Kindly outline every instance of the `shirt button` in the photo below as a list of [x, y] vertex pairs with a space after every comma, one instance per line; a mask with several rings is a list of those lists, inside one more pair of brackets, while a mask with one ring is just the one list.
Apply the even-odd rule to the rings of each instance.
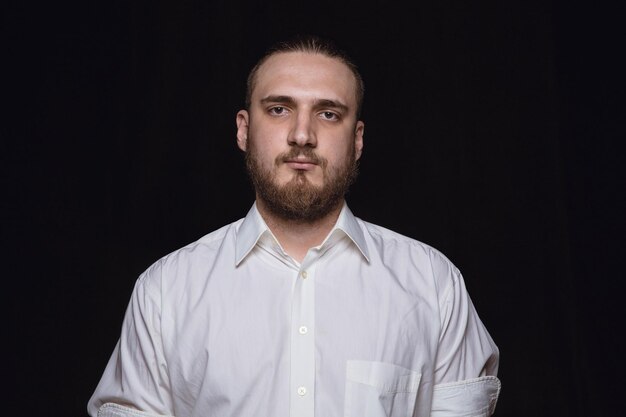
[[305, 326], [301, 326], [299, 329], [299, 333], [303, 335], [306, 334], [307, 334], [308, 330], [309, 329]]
[[302, 271], [301, 274], [302, 278], [305, 279], [307, 278], [307, 273], [306, 271]]
[[302, 386], [298, 388], [297, 391], [300, 396], [304, 396], [305, 395], [307, 391], [305, 387]]

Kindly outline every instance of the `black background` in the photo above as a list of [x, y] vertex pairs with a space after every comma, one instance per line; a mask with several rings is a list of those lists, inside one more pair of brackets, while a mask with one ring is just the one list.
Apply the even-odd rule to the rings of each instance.
[[156, 259], [245, 214], [254, 200], [235, 141], [235, 112], [242, 107], [246, 73], [268, 44], [301, 31], [332, 37], [357, 60], [365, 81], [365, 146], [360, 178], [346, 198], [356, 215], [440, 248], [461, 270], [480, 315], [501, 350], [500, 376], [503, 385], [496, 416], [621, 416], [625, 382], [623, 327], [625, 200], [624, 141], [626, 137], [624, 73], [624, 8], [604, 3], [577, 3], [562, 1], [414, 2], [404, 6], [383, 3], [170, 1], [127, 1], [35, 4], [29, 1], [3, 8], [3, 122], [1, 128], [3, 273], [9, 330], [7, 338], [4, 412], [11, 415], [54, 416], [86, 416], [86, 404], [114, 347], [134, 280]]

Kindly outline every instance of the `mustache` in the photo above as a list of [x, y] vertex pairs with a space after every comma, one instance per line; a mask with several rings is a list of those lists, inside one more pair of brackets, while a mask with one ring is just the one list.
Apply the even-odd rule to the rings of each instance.
[[276, 165], [295, 159], [299, 157], [303, 157], [312, 162], [323, 167], [326, 165], [326, 159], [319, 156], [315, 152], [312, 148], [308, 147], [295, 147], [286, 152], [282, 153], [277, 156], [275, 160]]

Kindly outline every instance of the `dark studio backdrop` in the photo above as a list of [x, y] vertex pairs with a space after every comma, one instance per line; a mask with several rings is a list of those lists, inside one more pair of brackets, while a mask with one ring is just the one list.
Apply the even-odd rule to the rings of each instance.
[[365, 80], [365, 147], [359, 179], [346, 198], [356, 215], [440, 248], [462, 271], [476, 308], [500, 349], [502, 390], [496, 412], [497, 416], [619, 416], [624, 389], [623, 295], [624, 177], [622, 142], [626, 139], [623, 73], [624, 12], [614, 6], [576, 4], [564, 1], [414, 2], [409, 5], [329, 3], [186, 1], [131, 1], [22, 4], [6, 8], [2, 16], [4, 88], [1, 156], [5, 306], [9, 306], [4, 407], [6, 414], [33, 416], [86, 416], [86, 404], [118, 339], [122, 318], [136, 277], [156, 259], [245, 214], [254, 200], [235, 141], [235, 113], [243, 106], [245, 75], [267, 44], [302, 31], [333, 37], [355, 57]]

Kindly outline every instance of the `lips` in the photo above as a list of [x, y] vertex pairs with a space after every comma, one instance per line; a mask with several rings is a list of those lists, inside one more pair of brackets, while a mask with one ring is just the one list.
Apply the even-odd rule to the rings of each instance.
[[302, 170], [310, 170], [314, 168], [317, 164], [317, 162], [311, 159], [303, 158], [291, 158], [284, 161], [286, 165], [293, 169]]

